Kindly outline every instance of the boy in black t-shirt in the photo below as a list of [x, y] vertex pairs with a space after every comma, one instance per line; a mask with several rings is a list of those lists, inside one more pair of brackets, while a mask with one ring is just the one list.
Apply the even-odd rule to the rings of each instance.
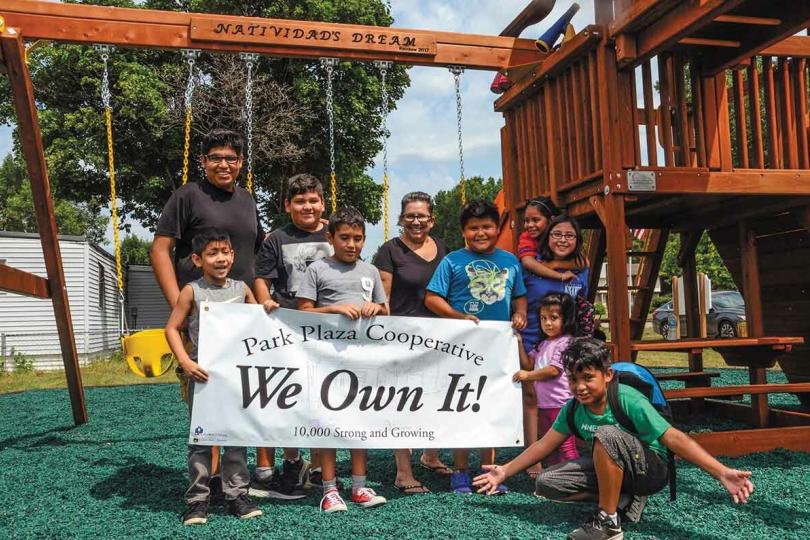
[[[173, 309], [178, 301], [181, 288], [202, 276], [202, 270], [195, 266], [192, 259], [194, 237], [212, 228], [227, 232], [235, 255], [229, 276], [252, 286], [254, 279], [255, 254], [264, 236], [255, 201], [248, 191], [236, 184], [244, 161], [242, 136], [238, 133], [223, 129], [214, 129], [205, 135], [200, 145], [200, 159], [205, 175], [204, 179], [181, 186], [171, 195], [161, 214], [150, 251], [150, 258], [156, 279], [168, 304]], [[217, 447], [212, 447], [212, 474], [211, 481], [212, 499], [217, 501], [222, 496], [221, 480], [218, 474], [219, 464], [219, 452]], [[181, 386], [181, 397], [185, 398], [189, 381], [180, 369], [177, 373]]]
[[[327, 229], [321, 219], [324, 209], [323, 189], [319, 180], [310, 174], [299, 174], [289, 178], [285, 199], [285, 211], [290, 214], [292, 223], [280, 229], [275, 230], [265, 239], [257, 256], [255, 289], [257, 300], [261, 302], [273, 298], [282, 308], [297, 309], [295, 296], [308, 266], [313, 262], [333, 254], [325, 235]], [[251, 494], [257, 497], [266, 497], [289, 500], [305, 497], [304, 485], [308, 464], [299, 455], [298, 449], [284, 448], [284, 462], [280, 477], [273, 474], [275, 448], [257, 448], [257, 466], [251, 484]], [[318, 459], [313, 451], [313, 463]], [[317, 479], [317, 474], [313, 474], [313, 479]]]

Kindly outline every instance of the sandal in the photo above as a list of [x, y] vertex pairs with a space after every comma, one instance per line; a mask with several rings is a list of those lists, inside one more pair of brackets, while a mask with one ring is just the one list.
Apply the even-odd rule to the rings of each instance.
[[436, 474], [443, 476], [449, 476], [453, 473], [452, 469], [447, 466], [443, 464], [439, 465], [432, 465], [424, 463], [420, 457], [420, 466], [431, 471]]
[[396, 489], [402, 493], [406, 495], [410, 495], [430, 493], [430, 490], [422, 484], [418, 482], [410, 484], [399, 485], [395, 483], [393, 484]]
[[536, 480], [541, 472], [540, 470], [526, 470], [527, 474], [532, 480]]

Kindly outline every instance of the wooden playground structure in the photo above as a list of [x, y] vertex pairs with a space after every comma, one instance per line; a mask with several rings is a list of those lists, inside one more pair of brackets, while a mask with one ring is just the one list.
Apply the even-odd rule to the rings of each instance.
[[[598, 269], [607, 260], [610, 341], [616, 360], [632, 360], [639, 351], [677, 351], [689, 356], [689, 371], [665, 376], [686, 382], [686, 388], [668, 391], [668, 397], [689, 411], [708, 409], [751, 424], [754, 429], [693, 435], [713, 454], [737, 455], [779, 447], [810, 452], [810, 350], [803, 344], [810, 333], [810, 285], [805, 268], [810, 262], [810, 123], [808, 116], [810, 37], [794, 35], [810, 26], [810, 3], [781, 0], [595, 0], [596, 24], [585, 28], [552, 52], [540, 52], [533, 40], [432, 31], [63, 4], [25, 0], [6, 0], [0, 10], [0, 71], [10, 78], [21, 144], [31, 182], [48, 279], [0, 265], [0, 289], [53, 300], [75, 423], [85, 423], [87, 416], [32, 85], [26, 64], [26, 41], [46, 40], [87, 44], [252, 53], [309, 59], [326, 58], [499, 71], [513, 84], [494, 104], [506, 120], [501, 132], [506, 221], [518, 226], [526, 200], [545, 193], [591, 229], [588, 251], [591, 268]], [[745, 298], [748, 336], [732, 339], [700, 339], [695, 250], [703, 232], [709, 232]], [[640, 341], [669, 233], [681, 234], [679, 259], [684, 275], [688, 338], [675, 341]], [[749, 368], [749, 386], [711, 387], [712, 374], [703, 371], [702, 350], [715, 348], [729, 365]], [[803, 394], [803, 410], [770, 410], [767, 395], [774, 392]], [[790, 384], [767, 384], [766, 369], [779, 362]], [[649, 230], [642, 250], [633, 249], [629, 228]], [[627, 257], [638, 259], [640, 269], [634, 283], [628, 283]], [[751, 406], [713, 398], [750, 394]], [[593, 271], [589, 291], [595, 296], [600, 272]], [[657, 64], [658, 86], [652, 83]]]

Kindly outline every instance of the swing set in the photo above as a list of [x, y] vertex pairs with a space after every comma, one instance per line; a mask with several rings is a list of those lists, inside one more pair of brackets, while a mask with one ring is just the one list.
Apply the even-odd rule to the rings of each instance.
[[[150, 378], [162, 376], [172, 367], [174, 359], [162, 329], [146, 329], [133, 334], [127, 329], [124, 286], [119, 234], [119, 222], [117, 206], [111, 95], [109, 81], [109, 60], [113, 47], [98, 44], [93, 47], [98, 51], [103, 64], [101, 95], [105, 118], [108, 158], [108, 171], [114, 251], [116, 264], [118, 295], [120, 310], [119, 324], [123, 354], [132, 372], [138, 376]], [[326, 112], [328, 120], [329, 148], [329, 178], [331, 210], [335, 212], [337, 204], [337, 174], [335, 162], [334, 73], [340, 59], [332, 57], [320, 58], [320, 64], [326, 74]], [[246, 139], [246, 190], [253, 194], [254, 186], [253, 159], [253, 75], [259, 59], [258, 53], [244, 52], [239, 54], [245, 65], [246, 77], [244, 108]], [[389, 240], [389, 175], [387, 149], [387, 119], [389, 111], [387, 84], [387, 75], [394, 63], [386, 60], [374, 60], [374, 66], [379, 70], [380, 78], [383, 144], [382, 155], [382, 166], [384, 241]], [[181, 185], [188, 182], [190, 143], [193, 114], [193, 96], [195, 88], [195, 64], [201, 53], [200, 49], [182, 49], [182, 54], [188, 67], [188, 73], [184, 98], [184, 140]], [[462, 206], [466, 201], [463, 148], [461, 76], [465, 69], [460, 66], [449, 67], [454, 80], [460, 175], [460, 197]]]
[[[48, 276], [47, 280], [15, 270], [13, 279], [0, 266], [0, 289], [52, 299], [54, 307], [75, 423], [88, 421], [65, 286], [33, 90], [26, 63], [26, 42], [42, 40], [94, 45], [103, 63], [101, 94], [106, 127], [111, 214], [113, 228], [122, 344], [131, 371], [147, 378], [165, 373], [172, 364], [162, 330], [147, 330], [130, 335], [125, 320], [123, 271], [121, 262], [113, 129], [113, 101], [109, 81], [109, 60], [116, 47], [146, 47], [179, 50], [189, 68], [184, 103], [185, 110], [182, 185], [188, 181], [196, 61], [203, 52], [239, 52], [248, 72], [244, 100], [247, 156], [246, 189], [252, 193], [255, 188], [253, 165], [253, 121], [252, 82], [260, 55], [316, 59], [324, 71], [329, 144], [329, 187], [332, 212], [337, 208], [338, 178], [335, 155], [334, 73], [340, 61], [372, 62], [380, 75], [383, 142], [382, 157], [383, 213], [386, 241], [388, 237], [390, 171], [388, 166], [387, 123], [388, 109], [387, 76], [394, 63], [448, 68], [454, 79], [458, 141], [460, 199], [466, 202], [466, 190], [463, 149], [461, 79], [465, 69], [497, 71], [542, 60], [546, 55], [538, 50], [533, 41], [509, 36], [491, 36], [290, 20], [277, 20], [234, 16], [63, 4], [29, 0], [7, 0], [0, 9], [0, 68], [11, 80], [21, 144], [31, 181]], [[540, 12], [545, 16], [554, 2], [543, 0]]]

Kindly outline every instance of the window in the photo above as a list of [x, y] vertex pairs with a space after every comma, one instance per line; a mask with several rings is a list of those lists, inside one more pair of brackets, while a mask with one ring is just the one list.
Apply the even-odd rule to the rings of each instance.
[[98, 304], [100, 309], [103, 310], [105, 309], [106, 278], [106, 272], [104, 266], [98, 263], [99, 277], [99, 297]]

